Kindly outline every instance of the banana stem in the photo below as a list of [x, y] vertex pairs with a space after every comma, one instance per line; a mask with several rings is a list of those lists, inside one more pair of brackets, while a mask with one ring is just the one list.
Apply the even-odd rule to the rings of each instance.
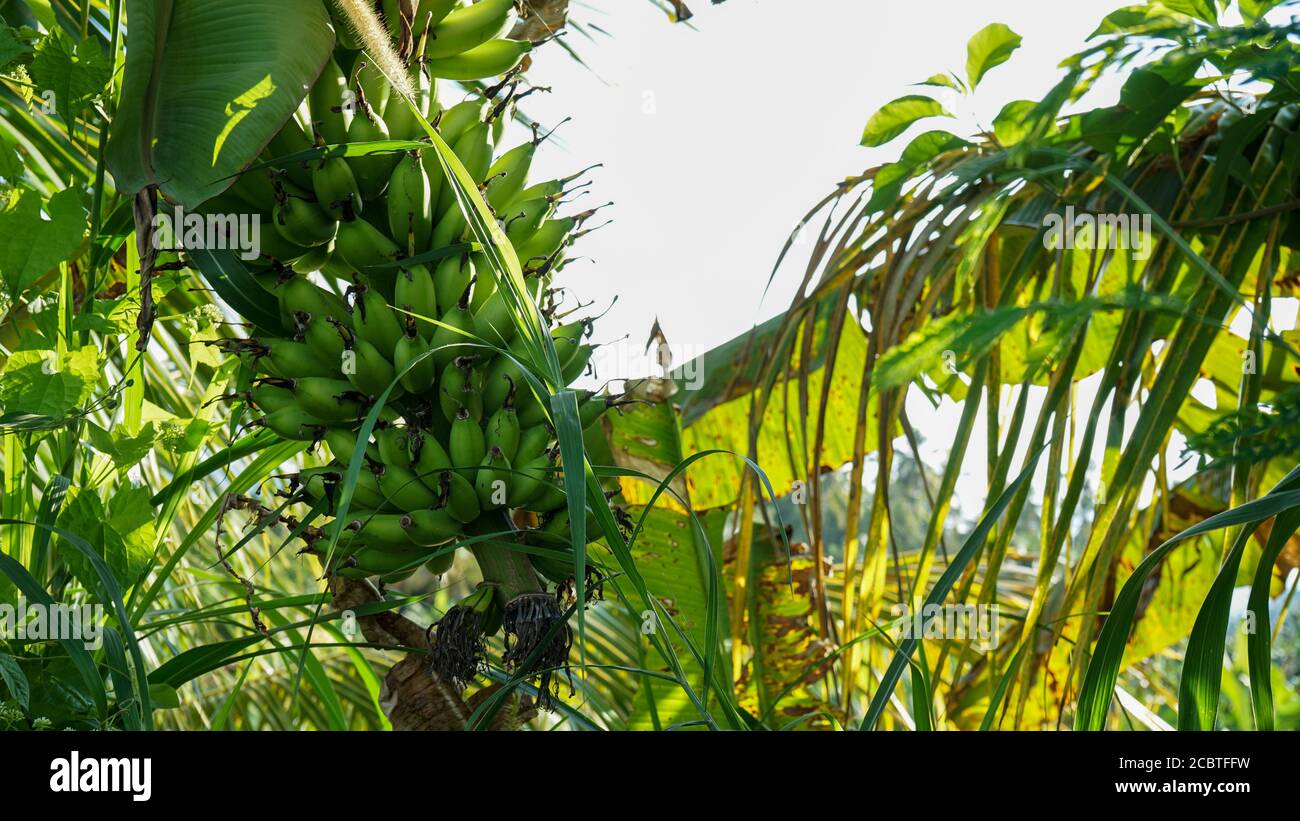
[[486, 541], [473, 544], [469, 548], [474, 556], [485, 581], [497, 583], [501, 602], [508, 602], [523, 593], [543, 592], [542, 587], [533, 568], [526, 555], [501, 542]]

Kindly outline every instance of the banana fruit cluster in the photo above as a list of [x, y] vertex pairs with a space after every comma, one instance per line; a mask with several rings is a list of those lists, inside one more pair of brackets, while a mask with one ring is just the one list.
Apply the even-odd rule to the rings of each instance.
[[[277, 303], [284, 335], [229, 339], [212, 343], [243, 360], [247, 377], [241, 396], [256, 413], [255, 423], [287, 439], [324, 443], [328, 463], [297, 476], [300, 497], [334, 514], [352, 460], [361, 460], [340, 538], [331, 550], [319, 552], [329, 574], [399, 581], [424, 566], [438, 574], [451, 567], [458, 539], [510, 529], [530, 544], [555, 548], [555, 557], [530, 556], [535, 571], [558, 584], [572, 574], [571, 560], [563, 556], [569, 533], [555, 437], [544, 405], [528, 385], [519, 362], [527, 361], [506, 301], [484, 257], [478, 252], [434, 149], [280, 161], [319, 147], [397, 139], [418, 141], [425, 132], [419, 119], [339, 25], [340, 44], [300, 108], [249, 171], [205, 207], [210, 213], [256, 212], [263, 221], [261, 256], [252, 267]], [[446, 0], [423, 0], [416, 11], [424, 31], [407, 63], [420, 116], [434, 125], [478, 184], [522, 262], [531, 298], [541, 306], [551, 295], [550, 283], [589, 212], [565, 218], [555, 213], [575, 177], [529, 184], [529, 173], [540, 139], [498, 152], [514, 85], [509, 83], [443, 110], [437, 102], [436, 78], [479, 79], [511, 70], [528, 45], [500, 39], [514, 19], [513, 3], [494, 0], [462, 5]], [[578, 320], [550, 328], [567, 385], [586, 369], [592, 355], [590, 320]], [[618, 399], [580, 391], [582, 425], [591, 426]], [[372, 436], [359, 443], [359, 430], [378, 398], [388, 394]]]

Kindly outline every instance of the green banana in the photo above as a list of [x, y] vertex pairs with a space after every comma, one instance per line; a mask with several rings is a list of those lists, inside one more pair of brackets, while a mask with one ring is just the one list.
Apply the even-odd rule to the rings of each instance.
[[[353, 355], [349, 361], [345, 359], [344, 375], [358, 390], [369, 396], [379, 396], [392, 385], [396, 377], [396, 373], [392, 365], [373, 344], [356, 336], [352, 336], [344, 343]], [[389, 398], [393, 400], [405, 392], [400, 383], [394, 386]]]
[[282, 237], [295, 244], [310, 248], [326, 244], [334, 239], [338, 228], [338, 223], [331, 215], [314, 203], [307, 200], [289, 196], [281, 191], [280, 198], [273, 211], [273, 224]]
[[440, 576], [450, 571], [455, 562], [456, 550], [448, 550], [448, 551], [426, 562], [424, 566], [427, 571], [433, 575]]
[[353, 221], [363, 212], [363, 199], [361, 190], [351, 167], [345, 159], [340, 157], [321, 158], [314, 166], [312, 176], [312, 188], [320, 205], [337, 220]]
[[442, 499], [445, 503], [445, 509], [452, 518], [463, 523], [473, 522], [482, 513], [475, 487], [464, 476], [453, 470], [444, 470], [438, 476]]
[[441, 372], [458, 356], [473, 352], [474, 339], [466, 334], [473, 334], [473, 316], [469, 311], [468, 288], [460, 300], [442, 314], [440, 325], [434, 330], [430, 342], [435, 351], [433, 356], [436, 368]]
[[338, 375], [337, 362], [330, 362], [322, 357], [322, 353], [304, 343], [286, 339], [261, 340], [265, 353], [257, 360], [260, 367], [269, 375], [285, 378], [318, 377], [333, 377]]
[[387, 499], [403, 511], [408, 511], [438, 506], [439, 497], [421, 482], [413, 471], [398, 464], [384, 464], [377, 475], [380, 487]]
[[500, 290], [495, 290], [474, 313], [475, 333], [489, 344], [505, 348], [516, 334], [516, 327], [511, 309], [504, 296]]
[[544, 454], [551, 445], [555, 438], [554, 431], [546, 423], [521, 430], [516, 456], [512, 461], [517, 463], [530, 461]]
[[[379, 197], [387, 187], [396, 161], [393, 153], [375, 153], [346, 158], [349, 165], [358, 183], [364, 199], [368, 201]], [[348, 130], [348, 142], [359, 143], [390, 140], [390, 135], [386, 125], [380, 116], [363, 96], [357, 104], [357, 109]]]
[[313, 120], [312, 124], [316, 134], [327, 144], [338, 145], [346, 143], [350, 109], [345, 107], [349, 101], [345, 94], [348, 88], [347, 78], [335, 60], [331, 58], [327, 62], [309, 93], [308, 104]]
[[248, 393], [249, 401], [261, 412], [268, 413], [296, 405], [297, 401], [292, 390], [293, 381], [274, 378], [260, 379], [250, 389]]
[[410, 454], [407, 444], [408, 433], [406, 429], [395, 426], [388, 426], [374, 432], [374, 436], [380, 459], [383, 463], [405, 467], [411, 466]]
[[391, 236], [400, 247], [404, 247], [407, 255], [412, 256], [429, 248], [433, 232], [433, 206], [429, 179], [421, 162], [418, 151], [405, 153], [395, 167], [390, 179], [387, 196], [387, 209]]
[[457, 304], [475, 279], [475, 271], [470, 253], [448, 257], [441, 260], [436, 268], [433, 276], [437, 305], [449, 307]]
[[466, 409], [461, 409], [452, 425], [449, 451], [453, 464], [463, 477], [473, 481], [477, 468], [487, 452], [484, 433], [480, 425], [474, 420]]
[[538, 146], [538, 141], [529, 141], [507, 151], [494, 161], [487, 170], [486, 176], [491, 182], [486, 191], [488, 202], [499, 212], [523, 190]]
[[298, 312], [294, 319], [296, 326], [300, 328], [301, 341], [308, 345], [322, 360], [338, 363], [337, 374], [342, 374], [342, 356], [345, 349], [343, 339], [335, 326], [336, 320], [331, 316], [324, 316]]
[[456, 358], [444, 368], [438, 380], [439, 392], [439, 406], [448, 422], [454, 422], [461, 410], [465, 411], [476, 424], [482, 419], [483, 409], [482, 395], [483, 373], [474, 367], [477, 356], [462, 356]]
[[461, 533], [461, 524], [451, 517], [444, 509], [423, 509], [410, 511], [407, 515], [409, 521], [405, 528], [407, 538], [417, 546], [430, 547], [443, 544], [458, 537]]
[[487, 421], [485, 436], [485, 442], [489, 449], [499, 449], [507, 460], [511, 460], [518, 453], [521, 435], [521, 430], [517, 415], [511, 403], [507, 404], [492, 414]]
[[436, 370], [432, 355], [427, 355], [429, 348], [417, 331], [415, 318], [408, 316], [405, 333], [394, 348], [394, 366], [404, 387], [412, 394], [421, 394], [430, 389], [434, 383], [436, 376]]
[[277, 409], [264, 415], [261, 420], [262, 425], [285, 439], [304, 441], [313, 441], [323, 436], [327, 425], [326, 421], [312, 415], [296, 405]]
[[426, 320], [435, 320], [439, 317], [436, 290], [433, 277], [428, 268], [420, 264], [401, 268], [396, 277], [394, 304], [403, 309], [418, 315], [417, 326], [421, 323], [428, 326], [427, 332], [436, 326]]
[[356, 392], [352, 385], [347, 381], [335, 378], [301, 377], [294, 381], [294, 392], [303, 410], [321, 419], [331, 422], [354, 420], [364, 415], [367, 409], [366, 397]]
[[378, 350], [392, 352], [403, 335], [403, 329], [397, 315], [382, 296], [373, 288], [364, 284], [358, 284], [349, 289], [354, 295], [353, 316], [353, 326], [357, 336], [375, 346]]
[[492, 360], [488, 368], [484, 383], [483, 396], [484, 410], [489, 413], [494, 413], [505, 405], [506, 401], [521, 389], [531, 396], [531, 391], [526, 385], [523, 371], [512, 356], [500, 354]]
[[498, 76], [511, 70], [532, 50], [532, 43], [503, 39], [489, 41], [468, 51], [453, 56], [428, 60], [425, 65], [432, 76], [458, 81], [467, 81]]
[[515, 16], [513, 12], [514, 0], [483, 0], [453, 11], [433, 29], [424, 54], [431, 60], [455, 56], [468, 51], [508, 32], [513, 24]]
[[416, 474], [431, 489], [440, 490], [440, 473], [451, 467], [453, 463], [450, 456], [436, 437], [426, 430], [412, 436], [409, 442], [411, 463]]
[[310, 172], [305, 160], [282, 162], [287, 157], [310, 151], [315, 146], [295, 116], [291, 116], [284, 126], [271, 140], [267, 149], [271, 155], [271, 159], [276, 160], [280, 170], [301, 190], [311, 187]]
[[385, 234], [364, 218], [340, 223], [335, 243], [336, 253], [341, 255], [354, 270], [369, 274], [374, 267], [396, 260], [400, 253], [400, 248]]
[[509, 461], [500, 448], [491, 447], [481, 462], [474, 483], [479, 498], [481, 509], [486, 510], [495, 510], [505, 506], [507, 499], [506, 489], [511, 478]]

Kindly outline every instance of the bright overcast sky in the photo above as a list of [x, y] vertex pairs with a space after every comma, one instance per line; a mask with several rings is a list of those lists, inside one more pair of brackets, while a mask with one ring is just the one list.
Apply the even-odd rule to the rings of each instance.
[[763, 306], [759, 295], [783, 243], [798, 219], [840, 179], [891, 159], [906, 141], [868, 151], [857, 144], [869, 114], [893, 98], [918, 91], [910, 85], [943, 70], [963, 71], [967, 38], [990, 22], [1004, 22], [1025, 38], [1013, 60], [988, 74], [973, 104], [944, 99], [963, 119], [938, 124], [966, 135], [1014, 98], [1038, 98], [1060, 76], [1055, 64], [1078, 49], [1103, 16], [1124, 0], [980, 0], [918, 0], [906, 4], [858, 0], [732, 0], [715, 7], [706, 0], [692, 2], [695, 28], [671, 24], [645, 0], [619, 0], [576, 12], [611, 34], [592, 42], [572, 33], [566, 35], [589, 63], [584, 68], [552, 45], [541, 50], [530, 74], [534, 84], [555, 87], [555, 94], [530, 96], [525, 110], [547, 126], [572, 116], [535, 166], [535, 179], [565, 175], [599, 161], [592, 193], [575, 203], [584, 208], [613, 199], [612, 224], [581, 240], [573, 253], [596, 260], [570, 265], [556, 281], [602, 310], [618, 295], [618, 303], [597, 326], [596, 340], [609, 341], [629, 334], [631, 346], [640, 351], [657, 316], [673, 346], [698, 353], [738, 335], [787, 306], [803, 264], [788, 264]]

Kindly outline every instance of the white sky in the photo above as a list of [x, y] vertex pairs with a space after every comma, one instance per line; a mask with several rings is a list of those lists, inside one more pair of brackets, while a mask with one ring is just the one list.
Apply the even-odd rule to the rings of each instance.
[[[613, 35], [592, 41], [568, 34], [589, 65], [583, 67], [552, 45], [539, 52], [530, 74], [533, 84], [555, 87], [555, 94], [531, 96], [524, 109], [546, 127], [572, 116], [534, 164], [533, 180], [561, 177], [600, 161], [591, 192], [567, 212], [615, 201], [594, 223], [612, 216], [614, 222], [580, 241], [571, 254], [595, 260], [571, 264], [556, 280], [598, 313], [615, 304], [596, 326], [595, 341], [611, 343], [597, 360], [601, 378], [644, 376], [652, 370], [642, 351], [656, 316], [673, 347], [678, 364], [731, 339], [785, 309], [803, 272], [804, 260], [797, 252], [788, 259], [764, 304], [759, 298], [780, 250], [799, 219], [841, 179], [896, 158], [910, 135], [875, 150], [858, 146], [862, 128], [879, 106], [906, 93], [930, 93], [959, 118], [923, 121], [909, 133], [942, 127], [964, 137], [989, 124], [1007, 101], [1039, 98], [1062, 76], [1057, 63], [1081, 49], [1103, 16], [1132, 0], [922, 0], [895, 4], [874, 0], [731, 0], [717, 7], [704, 0], [692, 2], [694, 28], [671, 24], [645, 0], [608, 0], [599, 10], [580, 8], [577, 14]], [[963, 75], [969, 36], [991, 22], [1004, 22], [1024, 38], [1013, 58], [986, 76], [973, 99], [914, 84], [942, 71]], [[950, 401], [933, 410], [920, 396], [907, 406], [912, 422], [928, 441], [922, 453], [931, 466], [942, 466], [961, 409]], [[985, 503], [983, 409], [956, 494], [960, 511], [972, 516]], [[1096, 85], [1087, 106], [1113, 103], [1122, 78], [1109, 77]], [[1080, 385], [1080, 413], [1086, 412], [1096, 385]], [[1041, 397], [1032, 396], [1027, 424], [1032, 424]]]
[[592, 192], [574, 205], [587, 208], [613, 199], [612, 224], [581, 240], [572, 253], [596, 260], [568, 266], [557, 281], [602, 310], [617, 295], [619, 301], [597, 326], [597, 340], [611, 341], [626, 334], [639, 352], [657, 315], [672, 345], [697, 354], [732, 338], [784, 309], [803, 270], [802, 259], [788, 261], [764, 306], [758, 300], [777, 255], [799, 218], [841, 179], [894, 158], [907, 139], [871, 151], [858, 146], [863, 126], [877, 107], [901, 95], [923, 91], [910, 85], [946, 69], [964, 73], [967, 39], [989, 22], [1004, 22], [1025, 38], [1014, 58], [987, 75], [972, 106], [950, 97], [943, 100], [962, 119], [931, 121], [915, 130], [942, 126], [965, 136], [1013, 99], [1040, 97], [1060, 75], [1055, 64], [1076, 51], [1106, 13], [1125, 4], [1122, 0], [920, 0], [906, 4], [858, 0], [731, 0], [717, 7], [704, 0], [692, 3], [695, 29], [670, 23], [645, 0], [610, 0], [597, 11], [579, 8], [581, 18], [595, 21], [613, 36], [591, 42], [569, 33], [590, 67], [582, 67], [553, 45], [542, 49], [530, 74], [534, 84], [555, 87], [555, 94], [530, 96], [525, 110], [547, 126], [572, 116], [558, 133], [564, 140], [540, 153], [533, 179], [559, 177], [600, 161]]

